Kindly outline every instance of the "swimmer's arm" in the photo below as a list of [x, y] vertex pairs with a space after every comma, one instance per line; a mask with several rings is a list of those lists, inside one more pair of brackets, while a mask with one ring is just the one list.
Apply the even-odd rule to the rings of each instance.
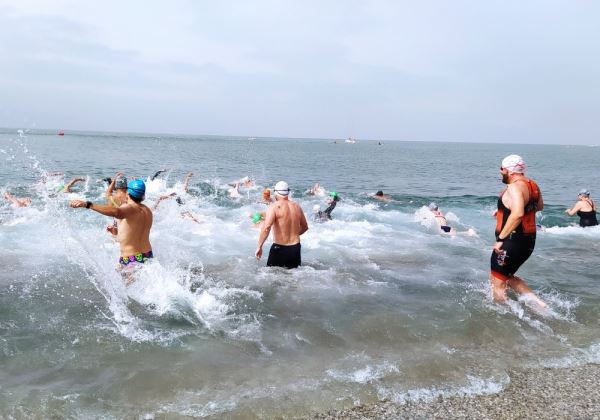
[[507, 220], [505, 225], [501, 232], [498, 235], [500, 239], [504, 239], [510, 235], [510, 233], [514, 231], [521, 222], [524, 215], [524, 211], [525, 203], [521, 192], [515, 185], [513, 188], [509, 187], [506, 194], [508, 194], [510, 198], [510, 207], [511, 213]]
[[19, 203], [17, 199], [9, 193], [7, 192], [5, 192], [4, 196], [6, 200], [10, 201], [11, 203], [15, 205], [19, 205]]
[[301, 235], [304, 233], [308, 230], [308, 226], [307, 221], [305, 217], [304, 212], [300, 209], [301, 220], [300, 221], [300, 228], [299, 235]]
[[270, 206], [266, 213], [264, 222], [262, 227], [260, 231], [258, 242], [258, 249], [262, 249], [264, 243], [268, 237], [272, 226], [274, 222], [274, 211]]
[[569, 216], [574, 216], [581, 208], [581, 202], [577, 202], [571, 209], [567, 209], [566, 212]]
[[116, 181], [116, 177], [112, 179], [106, 191], [105, 196], [107, 204], [111, 204], [112, 195], [114, 190], [114, 188]]
[[188, 191], [189, 182], [194, 173], [190, 172], [186, 175], [183, 188], [185, 192], [189, 192]]
[[[92, 204], [89, 209], [97, 212], [103, 215], [116, 218], [117, 219], [124, 219], [133, 214], [135, 211], [131, 205], [124, 205], [120, 207], [114, 207], [106, 205]], [[82, 200], [74, 200], [70, 202], [70, 207], [75, 208], [86, 208], [87, 202]]]
[[544, 203], [543, 198], [541, 191], [540, 190], [538, 200], [536, 204], [536, 210], [539, 211], [543, 211], [544, 207]]

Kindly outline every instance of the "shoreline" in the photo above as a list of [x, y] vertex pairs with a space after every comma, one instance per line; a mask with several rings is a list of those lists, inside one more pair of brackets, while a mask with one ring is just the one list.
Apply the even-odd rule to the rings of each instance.
[[508, 371], [510, 382], [505, 389], [496, 394], [486, 395], [441, 397], [434, 401], [414, 401], [402, 405], [388, 401], [356, 406], [345, 410], [335, 410], [314, 415], [313, 419], [353, 419], [390, 418], [445, 419], [449, 418], [504, 419], [575, 418], [600, 419], [600, 364], [587, 364], [569, 368], [515, 368]]

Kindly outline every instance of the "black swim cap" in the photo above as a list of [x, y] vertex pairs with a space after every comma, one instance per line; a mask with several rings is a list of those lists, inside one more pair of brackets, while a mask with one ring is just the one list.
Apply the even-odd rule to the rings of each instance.
[[376, 195], [379, 196], [383, 196], [383, 192], [384, 191], [380, 190], [378, 191], [377, 191]]

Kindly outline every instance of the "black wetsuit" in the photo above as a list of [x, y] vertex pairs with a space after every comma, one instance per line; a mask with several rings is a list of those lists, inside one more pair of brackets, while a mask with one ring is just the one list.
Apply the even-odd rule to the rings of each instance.
[[267, 262], [267, 266], [275, 266], [284, 267], [290, 269], [296, 268], [301, 265], [301, 245], [300, 243], [293, 245], [286, 246], [273, 243], [270, 250]]
[[580, 222], [579, 223], [581, 227], [587, 227], [594, 226], [598, 225], [598, 221], [596, 215], [596, 211], [592, 208], [594, 208], [593, 202], [591, 202], [592, 210], [590, 211], [578, 211], [577, 214], [580, 218]]
[[[530, 257], [534, 250], [536, 239], [536, 228], [534, 223], [532, 229], [530, 225], [525, 229], [522, 221], [512, 233], [503, 240], [502, 251], [498, 254], [493, 249], [490, 260], [492, 276], [505, 281], [513, 277], [522, 264]], [[498, 200], [498, 212], [501, 216], [501, 224], [496, 234], [499, 235], [512, 211], [502, 203], [502, 195]], [[530, 192], [530, 200], [524, 209], [530, 220], [533, 212], [533, 221], [535, 222], [536, 203], [531, 197]]]

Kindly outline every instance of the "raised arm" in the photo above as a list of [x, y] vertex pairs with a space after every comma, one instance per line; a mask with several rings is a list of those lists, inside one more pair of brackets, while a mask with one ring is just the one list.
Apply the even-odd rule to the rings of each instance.
[[189, 182], [192, 176], [193, 176], [193, 172], [189, 172], [186, 176], [184, 182], [184, 186], [183, 188], [186, 193], [188, 192]]

